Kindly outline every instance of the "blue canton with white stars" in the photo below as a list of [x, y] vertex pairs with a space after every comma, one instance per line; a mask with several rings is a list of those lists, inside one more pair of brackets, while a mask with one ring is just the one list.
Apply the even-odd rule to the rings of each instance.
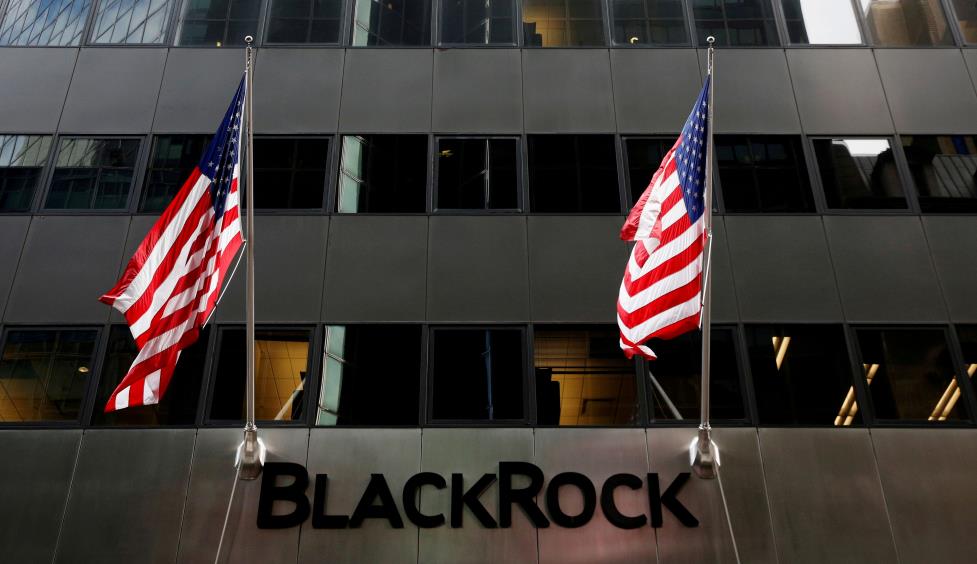
[[212, 179], [210, 190], [213, 205], [215, 212], [215, 221], [221, 218], [225, 209], [227, 197], [231, 187], [235, 166], [238, 164], [241, 150], [240, 145], [243, 108], [245, 93], [245, 82], [243, 78], [225, 115], [199, 165], [202, 174]]
[[708, 134], [708, 106], [711, 77], [707, 77], [704, 86], [682, 131], [680, 144], [676, 149], [674, 155], [679, 182], [683, 192], [683, 198], [691, 224], [704, 214], [704, 198], [705, 164]]

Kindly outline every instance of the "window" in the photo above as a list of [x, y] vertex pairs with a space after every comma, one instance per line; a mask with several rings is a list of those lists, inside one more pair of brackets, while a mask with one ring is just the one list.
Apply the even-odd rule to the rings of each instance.
[[0, 22], [0, 46], [14, 45], [21, 46], [74, 46], [79, 44], [91, 4], [90, 0], [9, 0], [6, 9], [6, 14]]
[[862, 44], [858, 23], [851, 0], [781, 0], [784, 12], [789, 39], [792, 44], [821, 45]]
[[706, 38], [714, 35], [718, 46], [756, 46], [779, 45], [778, 35], [769, 0], [692, 0], [699, 46], [707, 46]]
[[[259, 328], [255, 334], [255, 420], [284, 422], [300, 420], [304, 417], [305, 393], [310, 366], [310, 330], [265, 329]], [[226, 328], [220, 333], [210, 414], [211, 420], [230, 421], [240, 421], [244, 419], [246, 394], [246, 353], [245, 328]]]
[[916, 188], [922, 212], [977, 212], [977, 136], [902, 136], [903, 147]]
[[487, 45], [515, 45], [514, 24], [515, 5], [513, 0], [442, 0], [441, 5], [441, 40], [442, 44]]
[[186, 181], [202, 157], [209, 141], [209, 135], [165, 135], [155, 137], [139, 209], [140, 212], [161, 212], [166, 208]]
[[[977, 325], [970, 325], [966, 326], [959, 326], [957, 330], [963, 356], [964, 370], [967, 375], [968, 380], [972, 382], [977, 371]], [[955, 396], [959, 397], [960, 392], [955, 390], [951, 397]]]
[[844, 332], [840, 326], [790, 325], [786, 326], [747, 326], [746, 337], [759, 423], [777, 425], [848, 426], [861, 424], [861, 415], [853, 386], [852, 374]]
[[835, 209], [907, 209], [907, 204], [889, 140], [883, 139], [814, 139], [813, 146], [828, 207]]
[[431, 419], [445, 421], [508, 421], [524, 419], [523, 397], [524, 364], [525, 360], [523, 331], [518, 329], [463, 328], [447, 329], [432, 330], [431, 375]]
[[186, 0], [186, 6], [179, 34], [178, 45], [207, 45], [219, 47], [226, 45], [243, 45], [246, 35], [257, 35], [260, 0]]
[[47, 160], [51, 144], [51, 136], [0, 135], [0, 212], [26, 211], [30, 209], [35, 190], [40, 180], [43, 167]]
[[965, 43], [972, 44], [977, 43], [977, 4], [972, 0], [951, 0], [958, 24]]
[[[323, 377], [317, 409], [316, 425], [323, 426], [374, 425], [383, 426], [414, 426], [418, 425], [422, 345], [420, 327], [411, 325], [351, 325], [347, 326], [328, 326], [326, 330]], [[382, 344], [384, 354], [377, 354], [377, 347]]]
[[7, 331], [0, 363], [0, 422], [72, 421], [78, 419], [93, 364], [93, 357], [98, 334], [96, 330], [70, 329], [20, 329]]
[[95, 20], [90, 42], [98, 44], [162, 44], [166, 38], [167, 23], [170, 15], [170, 0], [101, 0], [97, 6]]
[[551, 47], [582, 46], [605, 46], [601, 3], [599, 0], [523, 0], [523, 22], [524, 44], [528, 46]]
[[301, 43], [338, 44], [339, 39], [342, 5], [341, 0], [272, 0], [269, 17], [267, 42], [272, 43]]
[[338, 204], [337, 208], [340, 213], [423, 213], [426, 207], [428, 139], [424, 135], [365, 135], [361, 136], [343, 136], [340, 170]]
[[370, 0], [354, 0], [354, 10], [352, 26], [352, 46], [389, 46], [404, 45], [423, 46], [430, 45], [430, 17], [431, 4], [429, 0], [388, 0], [381, 2]]
[[443, 138], [438, 140], [437, 198], [435, 207], [440, 210], [519, 210], [518, 172], [519, 161], [516, 139], [499, 139]]
[[317, 138], [259, 138], [254, 141], [255, 209], [321, 209], [323, 205], [329, 149], [329, 139]]
[[616, 45], [658, 45], [689, 44], [689, 39], [685, 21], [684, 8], [681, 0], [610, 0], [610, 7], [612, 14], [613, 40]]
[[723, 200], [727, 212], [814, 212], [814, 206], [800, 138], [791, 136], [743, 136], [721, 135], [715, 137], [715, 146]]
[[602, 135], [530, 135], [528, 140], [531, 211], [541, 213], [620, 213], [621, 208], [618, 184], [614, 137]]
[[908, 46], [951, 45], [953, 40], [945, 14], [939, 0], [860, 0], [867, 27], [875, 45], [884, 46]]
[[139, 147], [139, 139], [64, 138], [60, 142], [53, 177], [44, 208], [50, 209], [122, 209], [126, 207], [133, 179], [133, 174]]
[[675, 143], [676, 137], [669, 137], [665, 138], [632, 138], [625, 141], [627, 158], [629, 189], [629, 206], [633, 207], [646, 189], [660, 166], [665, 156]]

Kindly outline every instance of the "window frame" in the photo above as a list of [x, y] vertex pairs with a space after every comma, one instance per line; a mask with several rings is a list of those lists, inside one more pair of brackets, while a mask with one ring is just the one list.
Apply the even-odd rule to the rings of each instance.
[[779, 33], [782, 40], [781, 46], [785, 48], [810, 49], [850, 49], [869, 48], [873, 46], [869, 41], [869, 31], [864, 18], [861, 14], [857, 0], [849, 0], [855, 21], [860, 37], [860, 43], [821, 43], [817, 44], [807, 43], [796, 43], [791, 40], [786, 15], [783, 6], [784, 0], [773, 0], [773, 9]]
[[[347, 16], [352, 13], [351, 4], [344, 0], [339, 0], [340, 8], [338, 22], [339, 27], [337, 35], [337, 41], [333, 43], [305, 42], [275, 42], [267, 41], [268, 34], [272, 18], [271, 13], [273, 3], [278, 0], [261, 0], [262, 4], [260, 12], [259, 29], [263, 47], [296, 49], [301, 48], [344, 48], [347, 44], [347, 40], [350, 36], [351, 22], [347, 22]], [[307, 21], [312, 22], [315, 18], [310, 17]], [[256, 36], [255, 45], [259, 42]]]
[[857, 19], [858, 19], [863, 38], [863, 45], [875, 49], [913, 49], [917, 50], [942, 49], [959, 49], [961, 45], [967, 45], [963, 40], [962, 35], [952, 4], [949, 0], [937, 0], [939, 6], [943, 11], [949, 30], [949, 43], [945, 44], [917, 45], [882, 45], [875, 42], [865, 15], [857, 1], [853, 0]]
[[[959, 134], [949, 133], [940, 133], [936, 134], [928, 133], [923, 134], [907, 133], [898, 133], [893, 136], [894, 142], [898, 146], [898, 150], [893, 149], [896, 154], [896, 162], [904, 188], [907, 192], [907, 200], [911, 200], [911, 206], [912, 214], [922, 216], [972, 216], [977, 215], [977, 208], [971, 211], [962, 210], [944, 211], [923, 211], [920, 199], [920, 192], [907, 157], [905, 153], [905, 147], [903, 143], [903, 137], [935, 138], [956, 136]], [[960, 134], [960, 136], [973, 138], [977, 144], [977, 134]], [[965, 198], [971, 201], [977, 206], [977, 198]], [[977, 417], [977, 411], [974, 416]]]
[[[96, 0], [90, 0], [90, 4], [80, 31], [78, 43], [73, 45], [53, 45], [49, 44], [39, 45], [2, 45], [1, 48], [49, 48], [76, 49], [88, 46], [88, 39], [94, 24], [95, 4]], [[0, 27], [4, 22], [8, 8], [11, 0], [2, 0], [0, 3]]]
[[[816, 167], [816, 162], [813, 152], [813, 145], [809, 148], [804, 135], [799, 133], [725, 133], [714, 134], [726, 137], [744, 137], [749, 144], [752, 157], [753, 138], [760, 137], [766, 137], [789, 138], [798, 142], [795, 148], [800, 150], [796, 156], [795, 165], [804, 166], [805, 170], [798, 172], [798, 178], [806, 176], [811, 198], [810, 202], [812, 209], [808, 211], [729, 211], [726, 206], [717, 153], [714, 147], [712, 156], [713, 184], [713, 203], [714, 213], [721, 215], [740, 216], [779, 216], [796, 217], [824, 215], [827, 208], [818, 197], [818, 187], [815, 183], [815, 178], [811, 171], [812, 161]], [[754, 165], [751, 170], [757, 171]]]
[[[295, 141], [304, 140], [326, 140], [328, 144], [324, 165], [325, 171], [321, 205], [317, 208], [259, 208], [255, 206], [255, 215], [279, 216], [298, 215], [320, 215], [329, 214], [330, 191], [330, 187], [338, 181], [338, 170], [339, 164], [336, 160], [336, 140], [342, 138], [343, 134], [316, 134], [300, 135], [278, 134], [256, 135], [254, 139], [283, 139]], [[248, 189], [248, 182], [245, 178], [244, 185], [244, 191]], [[242, 209], [246, 209], [246, 202], [242, 202]], [[300, 169], [290, 168], [293, 172]], [[341, 214], [345, 215], [358, 215], [356, 214]]]
[[972, 47], [977, 46], [977, 41], [973, 42], [968, 42], [960, 26], [960, 21], [958, 18], [956, 5], [954, 0], [946, 0], [944, 3], [944, 10], [949, 24], [952, 29], [952, 34], [954, 38], [954, 47]]
[[212, 139], [214, 134], [188, 133], [153, 133], [148, 136], [148, 147], [146, 151], [145, 163], [143, 163], [139, 192], [132, 206], [132, 215], [137, 216], [160, 216], [164, 210], [156, 211], [145, 211], [141, 209], [148, 185], [148, 177], [151, 170], [153, 170], [153, 160], [157, 142], [160, 137], [187, 137], [198, 136]]
[[[416, 49], [437, 50], [440, 46], [440, 31], [437, 27], [439, 23], [440, 0], [425, 0], [430, 6], [428, 17], [429, 35], [427, 45], [408, 45], [402, 44], [392, 45], [388, 44], [370, 45], [353, 45], [356, 7], [356, 0], [352, 0], [349, 4], [349, 9], [344, 11], [341, 34], [341, 42], [337, 47], [356, 49]], [[350, 133], [339, 132], [337, 138]], [[512, 45], [505, 45], [504, 48], [512, 48]], [[348, 3], [343, 0], [344, 6]], [[358, 133], [364, 135], [369, 133]]]
[[[90, 47], [101, 48], [105, 47], [142, 48], [164, 48], [173, 46], [176, 39], [174, 35], [175, 28], [180, 22], [179, 16], [184, 0], [170, 0], [164, 20], [164, 28], [160, 42], [156, 43], [96, 43], [94, 40], [95, 28], [99, 7], [109, 0], [92, 0], [92, 10], [83, 33], [82, 42], [78, 47]], [[0, 13], [2, 13], [2, 6], [0, 6]]]
[[[783, 15], [777, 11], [780, 0], [760, 0], [768, 3], [771, 15], [770, 19], [774, 22], [773, 29], [776, 34], [774, 38], [777, 42], [765, 45], [735, 45], [731, 44], [723, 45], [719, 43], [717, 38], [716, 47], [730, 49], [781, 49], [794, 46], [784, 40], [787, 36], [782, 33], [786, 30]], [[706, 49], [707, 45], [700, 45], [698, 39], [698, 27], [696, 22], [694, 0], [690, 1], [686, 0], [687, 10], [691, 32], [690, 38], [691, 46], [698, 50]], [[728, 20], [726, 16], [725, 7], [723, 6], [723, 16], [724, 30], [728, 33]]]
[[[615, 0], [603, 0], [606, 4], [605, 20], [608, 48], [637, 49], [664, 49], [682, 47], [697, 48], [695, 44], [695, 35], [696, 31], [693, 23], [690, 18], [691, 10], [691, 3], [687, 0], [680, 0], [684, 27], [687, 37], [687, 41], [683, 43], [617, 43], [614, 39], [614, 29], [615, 25], [614, 14], [614, 4]], [[640, 21], [650, 21], [646, 19]]]
[[[44, 136], [50, 138], [50, 147], [47, 155], [43, 163], [40, 167], [39, 175], [27, 208], [23, 210], [0, 210], [0, 217], [7, 216], [15, 216], [32, 215], [41, 208], [46, 196], [50, 175], [53, 175], [53, 170], [58, 149], [58, 136], [54, 133], [33, 134], [17, 133], [2, 133], [0, 135], [19, 136]], [[0, 14], [2, 14], [3, 7], [0, 5]], [[65, 210], [50, 210], [53, 211], [67, 211]]]
[[513, 39], [512, 43], [461, 43], [444, 41], [442, 31], [444, 27], [443, 16], [444, 0], [432, 0], [432, 4], [437, 4], [436, 8], [432, 9], [434, 17], [432, 24], [432, 36], [434, 40], [431, 47], [437, 49], [438, 47], [476, 49], [510, 49], [522, 47], [522, 0], [511, 0], [513, 8], [512, 25]]
[[[432, 161], [432, 172], [428, 175], [431, 180], [428, 201], [428, 209], [432, 215], [459, 215], [463, 216], [482, 215], [523, 215], [527, 213], [525, 206], [525, 179], [523, 175], [522, 159], [523, 155], [523, 137], [518, 135], [491, 134], [482, 136], [478, 135], [461, 135], [450, 134], [446, 135], [434, 135], [429, 153]], [[441, 209], [437, 207], [439, 191], [440, 159], [439, 142], [442, 140], [480, 140], [484, 141], [497, 140], [510, 140], [515, 142], [516, 174], [516, 199], [519, 208], [493, 209], [484, 208], [478, 209]]]
[[[436, 147], [432, 133], [394, 132], [339, 132], [332, 136], [331, 149], [333, 159], [330, 164], [325, 211], [328, 215], [343, 217], [370, 216], [386, 217], [395, 216], [403, 216], [426, 217], [432, 215], [432, 202], [434, 154]], [[340, 184], [344, 175], [343, 162], [343, 146], [345, 137], [377, 137], [375, 136], [394, 137], [425, 137], [426, 163], [425, 161], [424, 210], [415, 212], [379, 212], [375, 211], [367, 212], [343, 212], [339, 210], [341, 193]]]
[[[657, 141], [665, 141], [666, 145], [670, 142], [674, 145], [675, 141], [680, 137], [680, 133], [673, 134], [648, 134], [620, 135], [621, 145], [621, 156], [623, 172], [623, 181], [624, 197], [623, 204], [625, 213], [629, 213], [633, 206], [631, 203], [631, 196], [640, 197], [640, 193], [636, 194], [633, 192], [634, 188], [631, 184], [630, 165], [630, 155], [628, 147], [628, 142], [633, 140], [638, 141], [646, 140]], [[714, 177], [713, 203], [714, 207], [718, 204], [718, 191], [714, 189], [719, 184], [714, 180], [719, 178], [717, 173]], [[642, 191], [648, 187], [646, 186], [640, 190]]]
[[[613, 41], [611, 34], [613, 31], [610, 21], [610, 7], [609, 0], [597, 0], [601, 13], [601, 24], [600, 28], [603, 35], [603, 42], [599, 44], [589, 45], [560, 45], [556, 46], [534, 45], [527, 44], [525, 40], [524, 19], [524, 4], [527, 0], [517, 0], [518, 19], [517, 30], [517, 46], [521, 49], [604, 49], [617, 47]], [[569, 9], [567, 3], [573, 0], [561, 0], [564, 4], [564, 13], [566, 14]], [[568, 16], [562, 21], [569, 22], [573, 20]]]
[[[544, 217], [551, 216], [578, 217], [626, 217], [632, 208], [625, 192], [625, 183], [627, 179], [626, 164], [622, 139], [622, 135], [615, 133], [583, 133], [550, 132], [546, 133], [524, 133], [522, 137], [523, 141], [524, 199], [524, 214]], [[612, 138], [615, 155], [615, 163], [616, 187], [618, 198], [618, 211], [597, 212], [589, 211], [564, 212], [556, 211], [536, 211], [532, 209], [532, 193], [533, 189], [530, 156], [530, 138], [574, 137], [574, 153], [579, 152], [578, 138], [595, 137]], [[577, 161], [570, 159], [571, 164]]]
[[[141, 197], [146, 171], [149, 149], [146, 140], [148, 136], [144, 134], [140, 135], [64, 134], [58, 134], [53, 136], [51, 152], [48, 169], [44, 177], [43, 188], [37, 191], [40, 197], [33, 209], [39, 214], [48, 215], [132, 215]], [[61, 141], [65, 139], [95, 139], [100, 140], [129, 139], [137, 140], [139, 144], [136, 153], [130, 185], [125, 206], [120, 208], [104, 209], [82, 208], [45, 208], [52, 187], [54, 175], [57, 169], [57, 158], [61, 149]]]
[[[231, 4], [229, 1], [224, 23], [224, 30], [223, 39], [220, 46], [205, 44], [185, 44], [180, 41], [180, 36], [183, 28], [186, 12], [192, 0], [174, 0], [181, 5], [173, 11], [173, 20], [170, 27], [170, 36], [167, 46], [172, 48], [211, 49], [242, 49], [246, 46], [242, 44], [225, 45], [230, 17]], [[258, 47], [264, 46], [264, 37], [263, 33], [267, 20], [267, 13], [269, 0], [256, 0], [259, 4], [253, 46]], [[217, 21], [215, 20], [194, 20], [198, 21]]]

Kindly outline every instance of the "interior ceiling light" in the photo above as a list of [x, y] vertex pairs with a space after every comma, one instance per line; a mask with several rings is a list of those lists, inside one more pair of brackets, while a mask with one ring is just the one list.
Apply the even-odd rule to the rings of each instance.
[[[946, 389], [939, 400], [928, 418], [929, 421], [945, 421], [952, 412], [961, 395], [961, 391], [954, 375]], [[970, 364], [967, 368], [967, 372], [968, 378], [972, 378], [977, 371], [977, 364]]]
[[86, 374], [89, 372], [89, 368], [85, 366], [82, 366], [77, 369], [77, 370], [79, 373]]
[[[849, 426], [853, 423], [854, 418], [858, 411], [858, 405], [855, 396], [854, 387], [850, 386], [837, 417], [834, 422], [834, 426]], [[872, 364], [863, 364], [863, 368], [867, 384], [870, 386], [876, 375], [880, 365], [877, 362]]]
[[775, 361], [777, 369], [780, 370], [786, 355], [791, 339], [788, 335], [783, 337], [775, 336], [771, 338], [776, 357]]

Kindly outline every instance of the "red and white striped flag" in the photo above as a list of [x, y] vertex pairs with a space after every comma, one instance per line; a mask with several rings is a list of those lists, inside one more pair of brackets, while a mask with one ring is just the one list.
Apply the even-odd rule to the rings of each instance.
[[704, 197], [708, 131], [708, 103], [711, 78], [707, 79], [679, 138], [664, 159], [644, 193], [631, 211], [621, 232], [621, 239], [635, 242], [622, 282], [617, 305], [621, 347], [629, 358], [637, 354], [650, 359], [656, 358], [655, 353], [643, 343], [652, 338], [669, 339], [697, 328], [702, 305], [701, 296], [703, 257], [705, 242], [705, 206]]
[[214, 308], [225, 276], [243, 242], [240, 215], [240, 158], [242, 135], [242, 117], [246, 85], [242, 80], [222, 121], [203, 158], [138, 248], [116, 286], [99, 299], [124, 314], [139, 351], [133, 364], [106, 404], [105, 411], [109, 412], [132, 406], [157, 404], [167, 388], [182, 350], [194, 343]]

